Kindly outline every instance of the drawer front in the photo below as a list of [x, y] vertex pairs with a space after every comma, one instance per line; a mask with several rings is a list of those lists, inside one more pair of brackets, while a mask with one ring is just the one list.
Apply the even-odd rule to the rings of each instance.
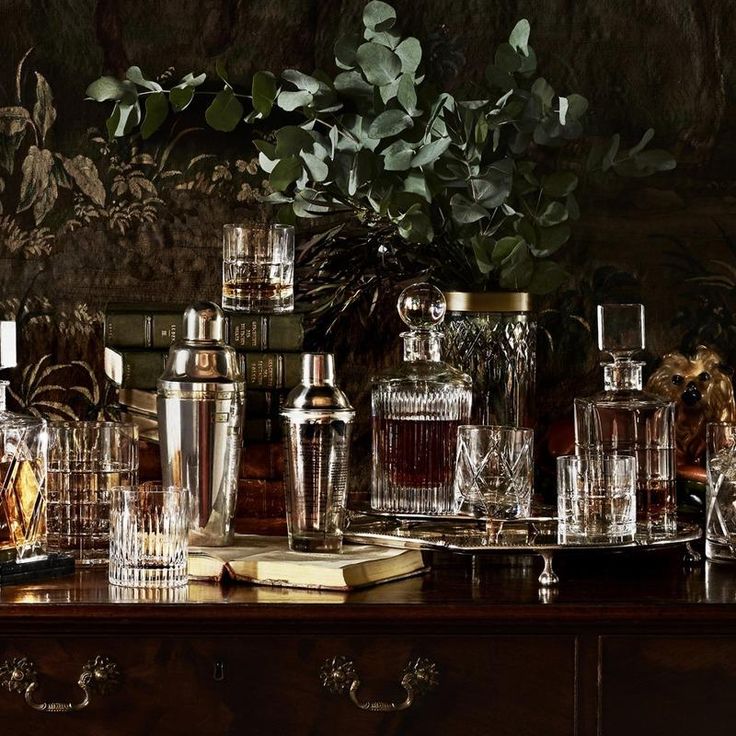
[[601, 642], [601, 668], [600, 735], [605, 736], [666, 734], [670, 736], [690, 736], [707, 731], [715, 733], [729, 733], [733, 730], [734, 716], [733, 703], [736, 690], [736, 637], [621, 637], [605, 637]]
[[[575, 649], [572, 637], [514, 636], [394, 636], [387, 636], [262, 639], [245, 651], [231, 653], [232, 658], [250, 663], [231, 684], [234, 693], [243, 693], [260, 707], [238, 715], [239, 722], [256, 734], [296, 734], [372, 736], [406, 736], [436, 734], [471, 736], [572, 736], [575, 731]], [[437, 665], [437, 686], [402, 711], [385, 713], [361, 711], [347, 694], [333, 695], [320, 684], [320, 670], [325, 660], [341, 655], [352, 660], [362, 682], [356, 695], [359, 702], [371, 701], [396, 702], [404, 700], [406, 693], [399, 683], [406, 663], [423, 657]]]
[[[413, 736], [440, 733], [467, 736], [572, 736], [575, 732], [575, 650], [573, 637], [535, 636], [369, 636], [278, 635], [188, 639], [122, 636], [118, 638], [68, 637], [58, 640], [14, 638], [12, 642], [0, 640], [0, 661], [25, 655], [36, 663], [39, 686], [32, 695], [33, 701], [83, 701], [84, 693], [76, 684], [85, 661], [102, 654], [116, 661], [121, 673], [119, 689], [107, 695], [92, 693], [90, 706], [73, 713], [36, 712], [26, 703], [22, 694], [0, 691], [0, 714], [3, 724], [40, 736], [72, 732], [79, 736], [156, 734], [245, 734], [263, 736], [287, 734]], [[351, 659], [360, 685], [355, 694], [357, 702], [404, 703], [408, 691], [400, 684], [406, 663], [422, 657], [436, 665], [437, 685], [400, 712], [372, 712], [360, 709], [346, 693], [335, 695], [322, 686], [320, 673], [325, 662], [337, 656]]]

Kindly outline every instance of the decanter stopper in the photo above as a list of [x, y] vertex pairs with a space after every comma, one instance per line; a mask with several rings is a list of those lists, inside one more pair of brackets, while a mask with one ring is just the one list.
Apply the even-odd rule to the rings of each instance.
[[644, 306], [640, 304], [605, 304], [597, 306], [598, 326], [598, 341], [599, 349], [603, 352], [609, 353], [615, 361], [624, 361], [631, 360], [634, 354], [644, 349], [645, 345], [645, 319]]
[[16, 341], [16, 325], [15, 321], [0, 321], [0, 370], [17, 366]]
[[404, 289], [398, 299], [397, 308], [402, 321], [413, 330], [426, 330], [436, 328], [444, 319], [446, 308], [446, 303], [444, 295], [440, 289], [428, 283], [415, 283]]

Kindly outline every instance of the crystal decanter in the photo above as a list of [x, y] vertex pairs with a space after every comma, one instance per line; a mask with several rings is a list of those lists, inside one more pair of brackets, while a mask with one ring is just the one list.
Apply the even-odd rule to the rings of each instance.
[[676, 532], [675, 447], [675, 404], [642, 390], [642, 363], [634, 359], [634, 355], [645, 347], [644, 308], [641, 304], [598, 305], [598, 341], [600, 350], [610, 355], [613, 361], [602, 363], [604, 375], [604, 391], [593, 396], [574, 400], [576, 449], [578, 454], [608, 453], [635, 456], [637, 465], [637, 520], [640, 530], [654, 536], [667, 535]]
[[457, 501], [453, 492], [454, 468], [458, 426], [469, 423], [472, 394], [471, 378], [441, 360], [441, 333], [437, 328], [443, 321], [446, 308], [444, 296], [440, 290], [430, 284], [415, 284], [402, 291], [397, 304], [400, 317], [411, 330], [402, 333], [404, 361], [398, 368], [374, 378], [372, 389], [373, 461], [371, 507], [376, 510], [397, 513], [442, 515], [456, 513]]
[[[0, 562], [12, 560], [25, 561], [45, 555], [46, 539], [46, 477], [48, 436], [46, 424], [43, 420], [6, 411], [5, 394], [8, 383], [0, 380]], [[0, 322], [0, 369], [15, 366], [15, 322]]]

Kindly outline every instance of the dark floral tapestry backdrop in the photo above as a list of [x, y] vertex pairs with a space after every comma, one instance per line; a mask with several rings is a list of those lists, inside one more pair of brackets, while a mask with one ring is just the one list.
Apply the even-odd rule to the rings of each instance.
[[[121, 77], [132, 63], [163, 84], [192, 70], [216, 78], [216, 67], [226, 68], [230, 82], [245, 89], [258, 69], [334, 70], [333, 40], [360, 23], [364, 0], [0, 0], [0, 317], [19, 319], [21, 366], [11, 374], [13, 403], [47, 416], [90, 417], [104, 410], [107, 392], [101, 370], [102, 315], [107, 302], [185, 301], [218, 297], [220, 284], [220, 234], [223, 223], [264, 215], [258, 197], [265, 189], [252, 140], [263, 132], [242, 122], [233, 134], [216, 133], [203, 124], [203, 104], [171, 118], [146, 142], [138, 136], [110, 141], [104, 123], [108, 108], [85, 100], [85, 88], [103, 73]], [[536, 55], [559, 93], [575, 89], [590, 100], [589, 135], [602, 140], [620, 132], [622, 145], [633, 146], [648, 127], [656, 130], [655, 144], [674, 152], [678, 168], [644, 179], [606, 179], [590, 185], [586, 206], [562, 261], [571, 276], [559, 291], [541, 301], [539, 411], [547, 425], [568, 410], [572, 395], [594, 387], [598, 379], [591, 324], [594, 305], [601, 300], [642, 300], [647, 306], [650, 359], [673, 348], [709, 343], [736, 364], [736, 57], [736, 13], [732, 2], [699, 3], [688, 0], [534, 0], [395, 0], [399, 30], [416, 36], [423, 44], [425, 72], [449, 88], [471, 96], [495, 49], [521, 17], [529, 18]], [[343, 320], [324, 345], [338, 348], [347, 375], [362, 376], [399, 327], [390, 306], [396, 293], [382, 287], [379, 307]], [[302, 241], [330, 225], [311, 224]]]

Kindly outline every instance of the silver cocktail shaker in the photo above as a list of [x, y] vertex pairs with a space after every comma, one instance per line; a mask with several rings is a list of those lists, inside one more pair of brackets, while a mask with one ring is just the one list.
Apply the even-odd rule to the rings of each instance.
[[344, 393], [335, 383], [334, 358], [330, 353], [304, 353], [302, 357], [302, 381], [289, 395], [282, 411], [285, 446], [285, 484], [289, 543], [292, 550], [310, 552], [339, 552], [341, 548], [348, 487], [350, 436], [355, 412]]
[[164, 372], [158, 382], [157, 405], [161, 450], [162, 478], [164, 485], [174, 485], [188, 488], [191, 495], [191, 509], [190, 544], [205, 546], [224, 546], [232, 543], [234, 530], [232, 525], [235, 509], [245, 393], [236, 352], [224, 342], [224, 316], [220, 307], [212, 302], [200, 302], [185, 309], [183, 324], [183, 338], [171, 347]]

